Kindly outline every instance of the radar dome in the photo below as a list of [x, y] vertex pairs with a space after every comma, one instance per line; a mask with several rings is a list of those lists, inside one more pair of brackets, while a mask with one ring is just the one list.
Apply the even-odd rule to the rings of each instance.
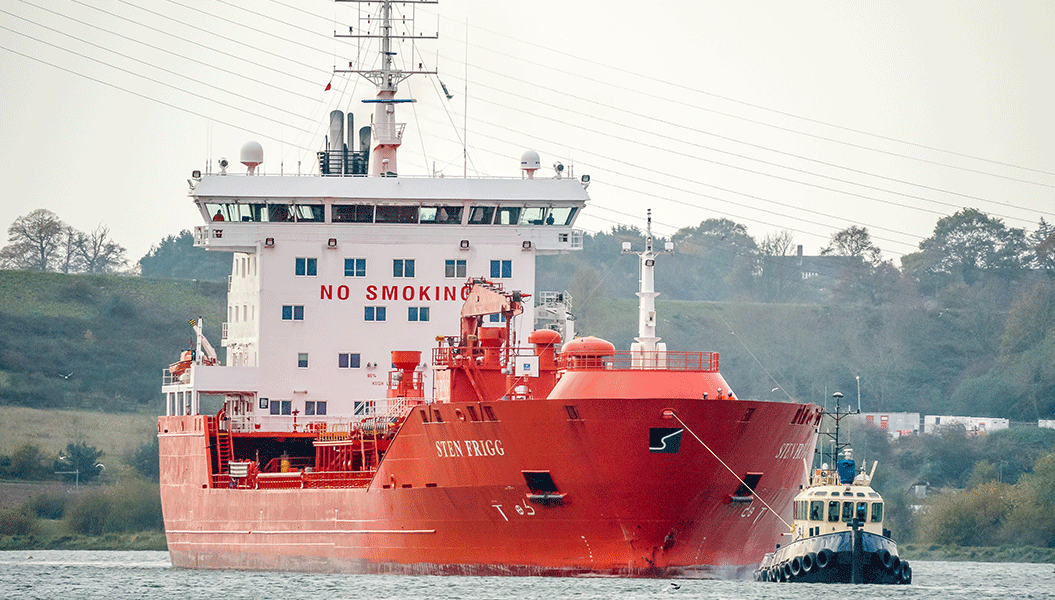
[[240, 162], [248, 168], [250, 174], [255, 173], [255, 168], [263, 163], [263, 148], [257, 141], [248, 141], [241, 147], [240, 154]]
[[537, 152], [529, 150], [523, 153], [521, 159], [521, 169], [526, 173], [528, 178], [533, 178], [535, 171], [541, 169], [540, 158]]

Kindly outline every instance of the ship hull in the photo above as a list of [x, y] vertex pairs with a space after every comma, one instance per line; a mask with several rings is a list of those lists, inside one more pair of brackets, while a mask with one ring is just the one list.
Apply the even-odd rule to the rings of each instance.
[[[755, 572], [754, 580], [766, 582], [853, 583], [853, 544], [851, 531], [843, 531], [798, 540], [766, 555]], [[900, 559], [895, 541], [887, 537], [868, 532], [861, 532], [862, 537], [860, 582], [868, 584], [911, 584], [912, 571], [908, 562]]]
[[[174, 567], [225, 568], [361, 573], [505, 575], [589, 575], [663, 577], [708, 577], [745, 574], [787, 526], [771, 512], [775, 507], [786, 521], [815, 444], [814, 421], [802, 418], [807, 407], [797, 404], [723, 400], [565, 398], [544, 400], [435, 404], [416, 408], [401, 426], [367, 488], [226, 489], [210, 485], [210, 439], [205, 416], [160, 417], [161, 487], [168, 545]], [[553, 493], [530, 489], [525, 472], [547, 474]], [[653, 429], [678, 433], [679, 443], [655, 446]], [[743, 476], [761, 473], [752, 495], [737, 495]]]

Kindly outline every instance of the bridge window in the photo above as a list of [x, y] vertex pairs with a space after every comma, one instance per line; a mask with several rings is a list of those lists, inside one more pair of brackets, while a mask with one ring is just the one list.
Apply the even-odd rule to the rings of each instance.
[[468, 223], [472, 225], [492, 224], [495, 211], [495, 207], [491, 206], [473, 206], [471, 209]]
[[497, 212], [497, 217], [494, 222], [496, 225], [518, 225], [521, 208], [519, 207], [500, 207]]
[[335, 223], [369, 223], [373, 222], [374, 210], [374, 205], [334, 205], [332, 208], [332, 221]]
[[418, 206], [397, 206], [376, 206], [375, 223], [418, 223]]
[[292, 205], [293, 213], [297, 222], [324, 222], [324, 207], [321, 205]]
[[462, 206], [436, 206], [434, 207], [421, 207], [420, 212], [420, 222], [424, 224], [461, 224]]
[[293, 222], [294, 218], [292, 209], [292, 205], [286, 204], [267, 204], [268, 213], [267, 216], [267, 221], [272, 222]]
[[520, 224], [523, 225], [541, 225], [545, 223], [547, 208], [545, 207], [525, 207], [521, 213]]
[[573, 222], [577, 209], [576, 207], [558, 207], [552, 209], [546, 220], [546, 224], [549, 225], [568, 226]]

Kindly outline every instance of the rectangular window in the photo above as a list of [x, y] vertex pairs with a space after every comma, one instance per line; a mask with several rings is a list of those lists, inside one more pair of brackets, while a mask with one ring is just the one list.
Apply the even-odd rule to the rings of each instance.
[[466, 278], [466, 261], [461, 259], [451, 259], [445, 261], [445, 277], [450, 278], [459, 278], [463, 279]]
[[367, 306], [365, 309], [364, 320], [369, 321], [386, 321], [386, 307], [382, 306]]
[[838, 522], [840, 513], [840, 501], [829, 501], [828, 512], [828, 522]]
[[497, 213], [497, 217], [495, 220], [495, 224], [502, 225], [516, 225], [519, 221], [521, 209], [520, 207], [500, 207]]
[[280, 401], [270, 401], [270, 407], [269, 407], [271, 415], [277, 415], [281, 414], [280, 409], [281, 411], [281, 405]]
[[308, 368], [308, 353], [298, 353], [298, 368]]
[[304, 305], [282, 305], [282, 320], [289, 321], [304, 321]]
[[366, 258], [346, 258], [344, 261], [344, 271], [345, 277], [355, 277], [359, 278], [366, 277]]
[[295, 276], [310, 276], [312, 277], [317, 276], [317, 258], [309, 258], [297, 257], [295, 260]]
[[332, 208], [332, 221], [335, 223], [373, 223], [374, 205], [334, 205]]
[[419, 206], [377, 206], [375, 214], [375, 223], [417, 223]]
[[315, 416], [315, 401], [305, 401], [305, 407], [304, 414], [307, 416]]
[[327, 415], [327, 401], [316, 401], [316, 415]]
[[520, 225], [540, 225], [544, 224], [547, 210], [545, 207], [527, 207], [522, 211]]
[[408, 307], [408, 321], [416, 322], [419, 321], [429, 321], [429, 307]]
[[851, 500], [843, 503], [842, 518], [843, 521], [848, 522], [852, 520], [854, 515], [854, 504]]
[[489, 319], [489, 322], [494, 323], [504, 323], [505, 321], [503, 315], [498, 313], [488, 315]]
[[393, 259], [393, 277], [401, 278], [403, 277], [407, 278], [414, 277], [415, 268], [414, 259]]
[[338, 353], [338, 368], [353, 368], [357, 369], [360, 368], [361, 360], [359, 353]]
[[512, 278], [511, 269], [511, 260], [490, 260], [490, 276], [492, 279], [505, 278]]
[[461, 224], [462, 206], [436, 206], [434, 207], [421, 207], [420, 212], [420, 223], [427, 224]]
[[876, 523], [881, 522], [883, 517], [883, 502], [873, 502], [871, 509], [871, 522]]
[[857, 502], [856, 509], [855, 517], [854, 518], [862, 522], [866, 522], [867, 518], [867, 502]]
[[577, 209], [576, 207], [558, 207], [552, 209], [549, 216], [546, 219], [546, 224], [550, 225], [567, 226], [571, 224], [574, 219]]
[[809, 519], [812, 521], [823, 521], [823, 514], [824, 502], [822, 501], [812, 500], [814, 501], [810, 501], [810, 512]]
[[282, 400], [281, 403], [281, 415], [290, 415], [292, 412], [292, 401], [288, 400]]
[[470, 225], [492, 224], [495, 211], [495, 207], [489, 206], [473, 206], [470, 211], [469, 220]]
[[270, 401], [270, 415], [290, 415], [292, 412], [292, 402], [289, 400], [284, 400], [280, 401], [276, 400], [277, 401]]

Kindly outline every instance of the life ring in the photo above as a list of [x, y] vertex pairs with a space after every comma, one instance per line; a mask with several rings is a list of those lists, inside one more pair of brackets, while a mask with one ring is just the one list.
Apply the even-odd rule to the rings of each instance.
[[883, 567], [889, 571], [892, 570], [892, 556], [890, 552], [886, 549], [882, 549], [879, 553], [879, 558], [881, 563]]
[[825, 569], [833, 562], [834, 554], [830, 549], [826, 548], [817, 553], [816, 562], [817, 569]]
[[789, 563], [792, 575], [798, 577], [802, 572], [802, 567], [801, 558], [797, 556], [794, 556]]
[[816, 553], [810, 552], [803, 556], [801, 560], [802, 568], [803, 572], [807, 573], [812, 572], [816, 569]]

